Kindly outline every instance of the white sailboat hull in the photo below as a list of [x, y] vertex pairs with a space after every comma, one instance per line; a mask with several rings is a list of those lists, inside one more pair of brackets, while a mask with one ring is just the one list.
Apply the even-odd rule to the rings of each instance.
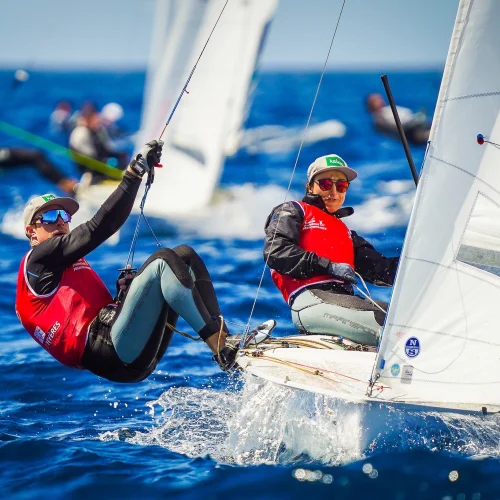
[[[259, 344], [258, 349], [246, 349], [241, 352], [237, 362], [244, 372], [264, 380], [287, 387], [322, 395], [348, 403], [368, 405], [380, 409], [389, 410], [393, 408], [424, 412], [433, 411], [485, 415], [500, 412], [500, 406], [475, 404], [466, 404], [452, 401], [446, 402], [420, 401], [405, 400], [400, 398], [396, 401], [391, 400], [390, 395], [384, 394], [383, 399], [377, 399], [379, 395], [392, 389], [376, 383], [371, 396], [366, 395], [376, 353], [342, 349], [331, 342], [331, 338], [324, 335], [309, 335], [280, 338], [269, 344]], [[286, 342], [291, 347], [280, 347], [280, 342]]]

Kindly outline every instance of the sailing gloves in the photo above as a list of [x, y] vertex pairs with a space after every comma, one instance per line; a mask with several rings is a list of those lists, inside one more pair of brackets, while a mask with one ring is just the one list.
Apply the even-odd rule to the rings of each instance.
[[236, 357], [238, 350], [238, 346], [226, 346], [211, 358], [218, 363], [221, 370], [228, 372], [235, 371], [238, 369], [238, 365], [236, 363]]
[[163, 144], [163, 141], [152, 140], [146, 144], [141, 152], [131, 161], [129, 166], [138, 176], [143, 177], [146, 172], [152, 181], [154, 177], [154, 166], [161, 166], [159, 162], [161, 158]]
[[329, 275], [335, 277], [351, 284], [356, 284], [357, 282], [356, 276], [354, 270], [347, 264], [339, 264], [330, 262], [328, 266], [328, 271], [327, 271]]
[[127, 267], [119, 269], [120, 273], [116, 282], [116, 294], [114, 302], [118, 304], [123, 300], [127, 292], [130, 285], [137, 274], [137, 269], [127, 265]]

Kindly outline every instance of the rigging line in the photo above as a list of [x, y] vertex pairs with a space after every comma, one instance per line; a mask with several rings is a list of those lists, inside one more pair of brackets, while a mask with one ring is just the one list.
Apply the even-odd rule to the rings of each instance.
[[385, 310], [378, 304], [372, 298], [370, 294], [367, 286], [364, 280], [361, 275], [356, 272], [356, 276], [360, 279], [367, 293], [364, 293], [357, 285], [353, 285], [356, 290], [360, 293], [376, 307], [380, 310], [385, 314], [388, 312]]
[[[302, 134], [302, 138], [296, 158], [283, 203], [287, 201], [288, 196], [297, 166], [298, 162], [305, 140], [305, 135], [308, 129], [322, 83], [326, 68], [330, 55], [335, 37], [337, 32], [344, 8], [346, 0], [343, 0], [342, 6], [339, 15], [323, 67], [314, 98], [304, 130]], [[250, 313], [248, 321], [240, 342], [240, 348], [243, 347], [247, 336], [250, 330], [250, 324], [256, 305], [261, 286], [263, 281], [269, 258], [269, 254], [266, 259], [257, 289], [254, 301]], [[280, 210], [276, 227], [271, 244], [271, 249], [274, 242], [282, 212]]]
[[[143, 217], [154, 238], [158, 247], [162, 247], [144, 214], [144, 208], [147, 196], [154, 179], [154, 174], [149, 173], [144, 194], [140, 206], [140, 212], [132, 240], [128, 256], [126, 265], [130, 264], [132, 265], [135, 252], [135, 248], [139, 233], [140, 222]], [[229, 0], [226, 1], [203, 47], [185, 83], [179, 95], [160, 135], [159, 139], [160, 141], [175, 112], [184, 94], [187, 93], [187, 87], [202, 56], [228, 3]]]
[[206, 48], [225, 9], [227, 5], [229, 0], [226, 1], [212, 29], [192, 69], [189, 75], [171, 112], [159, 137], [161, 139], [165, 131], [171, 120], [171, 119], [185, 92], [187, 92], [187, 87], [196, 68]]

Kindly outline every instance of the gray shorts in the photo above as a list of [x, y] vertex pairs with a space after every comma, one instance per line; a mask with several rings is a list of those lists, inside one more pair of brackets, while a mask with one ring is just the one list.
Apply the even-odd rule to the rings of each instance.
[[[377, 346], [385, 316], [385, 315], [369, 301], [358, 296], [333, 293], [332, 291], [315, 289], [311, 290], [306, 289], [293, 300], [291, 307], [292, 321], [299, 332], [309, 334], [322, 334], [341, 336], [364, 345]], [[387, 303], [376, 301], [383, 309], [387, 311]]]

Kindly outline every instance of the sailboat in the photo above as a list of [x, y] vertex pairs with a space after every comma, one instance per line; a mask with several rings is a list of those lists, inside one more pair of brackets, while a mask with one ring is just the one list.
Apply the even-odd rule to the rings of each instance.
[[393, 407], [486, 414], [500, 411], [500, 204], [500, 59], [500, 33], [496, 25], [500, 16], [500, 3], [495, 0], [460, 0], [440, 90], [428, 147], [401, 257], [393, 294], [377, 352], [364, 352], [351, 347], [343, 348], [325, 336], [293, 336], [268, 340], [241, 350], [237, 361], [245, 372], [279, 384], [351, 402], [386, 408]]
[[[201, 210], [211, 202], [219, 182], [225, 158], [237, 150], [242, 126], [246, 116], [256, 65], [278, 0], [232, 0], [227, 5], [200, 61], [196, 62], [224, 5], [226, 0], [157, 0], [156, 20], [152, 42], [152, 52], [146, 80], [141, 128], [136, 145], [137, 152], [147, 140], [158, 138], [192, 68], [196, 65], [196, 70], [185, 95], [163, 138], [165, 142], [162, 158], [164, 168], [156, 171], [154, 188], [148, 194], [147, 213], [158, 217], [172, 217], [192, 214], [193, 209]], [[114, 186], [106, 182], [99, 185], [92, 185], [80, 190], [79, 197], [97, 205], [109, 195]], [[181, 186], [196, 186], [196, 197], [186, 196]]]

